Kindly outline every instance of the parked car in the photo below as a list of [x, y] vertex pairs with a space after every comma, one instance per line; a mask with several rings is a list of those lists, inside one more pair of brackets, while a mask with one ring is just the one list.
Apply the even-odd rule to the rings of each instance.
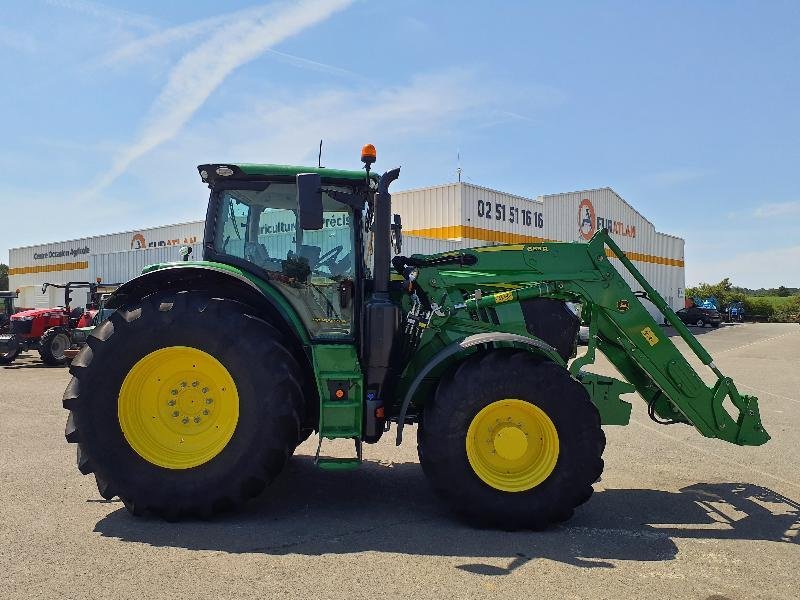
[[722, 321], [720, 313], [716, 310], [694, 306], [679, 310], [676, 314], [686, 324], [701, 327], [708, 325], [715, 327], [719, 327]]

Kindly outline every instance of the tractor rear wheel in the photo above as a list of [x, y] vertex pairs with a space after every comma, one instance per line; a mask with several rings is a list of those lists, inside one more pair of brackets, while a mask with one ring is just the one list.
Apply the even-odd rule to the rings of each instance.
[[599, 414], [583, 385], [573, 379], [563, 367], [524, 351], [499, 350], [467, 359], [441, 381], [433, 401], [425, 406], [423, 420], [418, 431], [420, 462], [434, 489], [461, 515], [473, 524], [510, 530], [523, 528], [538, 529], [569, 518], [577, 506], [588, 500], [592, 493], [592, 485], [602, 474], [605, 436], [601, 428]]
[[39, 353], [42, 361], [49, 366], [57, 366], [65, 364], [68, 359], [64, 352], [71, 347], [71, 341], [68, 331], [62, 327], [54, 327], [47, 330], [42, 336], [39, 343]]
[[208, 517], [219, 511], [234, 508], [258, 494], [278, 475], [296, 446], [305, 409], [300, 383], [301, 369], [274, 327], [252, 315], [247, 305], [194, 292], [172, 294], [154, 294], [137, 304], [122, 308], [96, 329], [70, 367], [73, 378], [64, 395], [64, 407], [70, 410], [65, 434], [68, 441], [78, 443], [78, 468], [84, 474], [94, 472], [100, 494], [106, 498], [119, 496], [134, 515], [149, 512], [171, 520], [187, 516]]

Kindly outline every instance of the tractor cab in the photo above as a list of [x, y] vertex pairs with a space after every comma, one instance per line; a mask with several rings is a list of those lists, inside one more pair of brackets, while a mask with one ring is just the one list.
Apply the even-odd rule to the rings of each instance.
[[[348, 340], [354, 337], [354, 302], [356, 294], [360, 294], [365, 268], [363, 257], [363, 216], [374, 181], [357, 171], [265, 166], [255, 169], [247, 176], [242, 167], [219, 165], [202, 165], [199, 171], [212, 190], [208, 213], [204, 259], [234, 265], [271, 283], [294, 308], [313, 340]], [[298, 202], [299, 187], [308, 175], [313, 179], [319, 208], [313, 230], [303, 221], [303, 209]]]
[[10, 317], [15, 312], [14, 301], [18, 296], [18, 291], [0, 291], [0, 333], [8, 330]]

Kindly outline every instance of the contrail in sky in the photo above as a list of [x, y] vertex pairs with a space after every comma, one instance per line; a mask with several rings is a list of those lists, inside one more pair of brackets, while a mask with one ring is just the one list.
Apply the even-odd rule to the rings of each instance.
[[136, 140], [119, 153], [109, 171], [96, 181], [88, 194], [95, 194], [106, 188], [127, 170], [134, 161], [174, 137], [211, 95], [236, 68], [256, 58], [275, 45], [328, 18], [351, 4], [353, 0], [303, 0], [295, 3], [275, 6], [273, 10], [256, 19], [248, 18], [234, 21], [217, 29], [211, 37], [182, 57], [170, 73], [166, 84], [152, 105], [149, 114]]

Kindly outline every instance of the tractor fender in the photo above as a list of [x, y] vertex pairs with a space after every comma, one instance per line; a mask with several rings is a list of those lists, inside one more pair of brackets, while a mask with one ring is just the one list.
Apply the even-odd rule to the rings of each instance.
[[472, 347], [484, 344], [498, 342], [510, 343], [534, 350], [557, 362], [563, 362], [556, 349], [539, 339], [516, 334], [497, 332], [491, 332], [472, 335], [451, 344], [441, 350], [419, 371], [406, 391], [398, 418], [396, 445], [400, 445], [402, 441], [402, 434], [409, 405], [423, 379], [438, 366], [447, 360]]
[[274, 326], [286, 334], [299, 349], [306, 347], [310, 342], [306, 331], [297, 313], [280, 294], [264, 281], [254, 281], [243, 272], [238, 270], [234, 271], [207, 263], [195, 263], [183, 262], [167, 264], [162, 267], [150, 270], [124, 284], [113, 293], [106, 304], [108, 308], [118, 308], [129, 301], [136, 301], [156, 292], [192, 290], [208, 292], [218, 296], [240, 301], [254, 308]]

